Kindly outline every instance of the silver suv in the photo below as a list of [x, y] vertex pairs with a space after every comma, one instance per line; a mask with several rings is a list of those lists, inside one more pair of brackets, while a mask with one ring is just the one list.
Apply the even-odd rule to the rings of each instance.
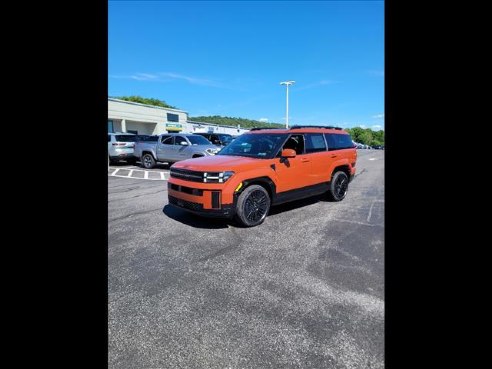
[[124, 133], [119, 132], [115, 133], [108, 133], [108, 152], [109, 160], [110, 164], [114, 164], [121, 160], [124, 160], [131, 164], [135, 163], [136, 159], [133, 154], [135, 145], [136, 135], [129, 133]]
[[136, 143], [134, 155], [139, 158], [143, 166], [148, 169], [153, 168], [157, 162], [166, 162], [170, 165], [175, 162], [187, 159], [214, 155], [221, 150], [220, 148], [212, 144], [205, 138], [196, 134], [174, 133], [160, 135], [156, 142], [141, 141]]

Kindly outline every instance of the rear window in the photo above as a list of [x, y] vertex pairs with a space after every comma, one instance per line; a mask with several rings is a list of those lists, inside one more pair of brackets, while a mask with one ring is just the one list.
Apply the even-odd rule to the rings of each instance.
[[328, 146], [328, 150], [330, 151], [342, 149], [352, 148], [355, 146], [354, 145], [350, 136], [351, 135], [343, 134], [334, 134], [327, 133], [325, 136]]
[[141, 140], [147, 142], [157, 142], [158, 140], [158, 136], [148, 136], [146, 137], [142, 137]]
[[119, 142], [135, 142], [135, 135], [116, 135], [115, 138], [116, 141]]
[[225, 144], [229, 144], [232, 140], [233, 139], [232, 136], [228, 135], [218, 135], [221, 142]]
[[192, 145], [210, 145], [210, 141], [200, 135], [189, 135], [191, 136], [187, 136], [188, 140], [190, 141]]

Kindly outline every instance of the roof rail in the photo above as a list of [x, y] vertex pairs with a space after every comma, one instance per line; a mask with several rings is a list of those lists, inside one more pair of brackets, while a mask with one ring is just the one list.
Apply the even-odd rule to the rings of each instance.
[[311, 128], [318, 128], [331, 129], [342, 130], [342, 128], [340, 127], [328, 126], [310, 125], [295, 125], [290, 128], [290, 129], [294, 129]]
[[253, 127], [255, 128], [251, 128], [250, 131], [265, 130], [277, 129], [281, 129], [282, 128], [274, 127]]

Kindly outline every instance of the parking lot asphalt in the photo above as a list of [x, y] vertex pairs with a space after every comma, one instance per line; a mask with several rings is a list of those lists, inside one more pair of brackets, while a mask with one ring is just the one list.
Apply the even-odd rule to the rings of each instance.
[[252, 228], [240, 228], [229, 221], [201, 218], [167, 206], [167, 181], [152, 181], [108, 176], [108, 302], [108, 364], [111, 368], [384, 368], [384, 150], [358, 150], [357, 173], [344, 200], [337, 203], [316, 197], [274, 207], [262, 225]]

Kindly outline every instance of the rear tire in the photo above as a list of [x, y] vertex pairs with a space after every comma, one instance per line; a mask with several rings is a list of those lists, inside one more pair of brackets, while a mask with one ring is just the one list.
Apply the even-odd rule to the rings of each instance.
[[143, 155], [141, 159], [141, 162], [144, 168], [149, 169], [150, 169], [154, 168], [156, 164], [155, 160], [152, 155], [152, 154], [147, 153]]
[[236, 207], [236, 218], [239, 223], [247, 227], [252, 227], [261, 224], [265, 219], [270, 209], [271, 201], [269, 194], [261, 185], [251, 185], [244, 190], [239, 196]]
[[349, 181], [348, 177], [345, 173], [341, 171], [337, 171], [333, 176], [330, 184], [330, 188], [328, 192], [328, 196], [331, 200], [336, 202], [340, 201], [344, 199], [348, 190], [348, 185]]

